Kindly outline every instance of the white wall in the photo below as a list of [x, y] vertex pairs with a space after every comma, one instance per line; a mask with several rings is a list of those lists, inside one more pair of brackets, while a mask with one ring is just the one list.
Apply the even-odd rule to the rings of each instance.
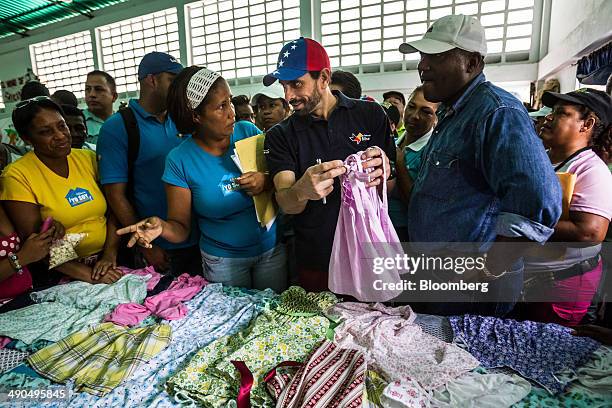
[[[29, 51], [29, 45], [65, 35], [87, 30], [93, 30], [97, 27], [141, 15], [176, 6], [179, 11], [179, 30], [184, 30], [184, 25], [180, 17], [183, 6], [194, 0], [176, 0], [172, 3], [162, 0], [129, 0], [131, 1], [110, 7], [93, 13], [96, 17], [91, 20], [84, 17], [78, 17], [62, 22], [53, 24], [31, 32], [29, 37], [23, 38], [14, 36], [7, 39], [0, 40], [0, 79], [8, 79], [23, 75], [27, 67], [31, 67]], [[376, 98], [381, 98], [384, 91], [390, 89], [396, 89], [407, 93], [420, 83], [416, 71], [393, 72], [358, 75], [365, 93]], [[525, 82], [537, 79], [537, 67], [530, 63], [523, 63], [516, 65], [496, 65], [488, 67], [486, 71], [488, 78], [493, 81], [506, 83], [527, 89]], [[234, 94], [252, 94], [259, 88], [261, 84], [250, 84], [232, 87]], [[307, 35], [310, 30], [310, 20], [304, 18], [302, 22], [303, 34]], [[8, 116], [12, 108], [9, 104], [4, 112], [0, 111], [0, 118]], [[180, 57], [183, 62], [187, 62], [187, 50], [182, 48]], [[308, 9], [309, 0], [303, 0], [302, 9]]]
[[557, 78], [561, 81], [561, 92], [567, 92], [575, 89], [576, 80], [575, 78], [576, 68], [573, 64], [582, 57], [599, 48], [612, 39], [612, 0], [552, 0], [552, 4], [550, 16], [550, 26], [548, 46], [548, 53], [540, 60], [538, 68], [538, 79]]
[[[547, 45], [549, 51], [538, 64], [530, 63], [495, 65], [488, 66], [485, 71], [489, 80], [507, 86], [513, 90], [527, 89], [527, 82], [552, 77], [558, 77], [562, 83], [562, 91], [574, 90], [575, 82], [571, 80], [573, 75], [571, 64], [588, 49], [591, 44], [612, 35], [612, 25], [609, 20], [612, 15], [612, 0], [544, 0], [551, 8], [550, 34]], [[56, 37], [86, 30], [92, 30], [99, 26], [172, 7], [177, 7], [181, 13], [183, 6], [193, 0], [179, 0], [169, 3], [164, 0], [131, 0], [127, 2], [93, 13], [97, 16], [92, 20], [82, 17], [76, 17], [70, 20], [50, 25], [31, 32], [29, 37], [23, 38], [16, 37], [0, 40], [0, 79], [8, 79], [25, 74], [26, 68], [31, 66], [29, 51], [29, 45]], [[419, 83], [417, 72], [413, 71], [379, 73], [358, 75], [364, 92], [376, 98], [380, 98], [384, 90], [397, 89], [407, 93]], [[259, 83], [232, 87], [234, 94], [252, 94], [260, 87]], [[180, 56], [183, 62], [187, 60], [187, 50], [182, 47]], [[4, 113], [0, 111], [0, 117], [8, 116], [11, 106]], [[183, 31], [184, 25], [179, 17], [179, 29]], [[308, 21], [302, 21], [303, 25], [308, 25]], [[310, 0], [303, 0], [305, 5]]]

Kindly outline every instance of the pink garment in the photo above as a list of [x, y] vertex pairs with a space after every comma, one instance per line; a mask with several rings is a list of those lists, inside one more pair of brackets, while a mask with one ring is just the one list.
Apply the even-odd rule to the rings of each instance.
[[570, 211], [575, 211], [591, 213], [607, 218], [608, 220], [612, 219], [612, 175], [606, 164], [591, 150], [586, 150], [572, 159], [566, 167], [568, 172], [576, 175], [576, 182], [570, 204]]
[[124, 274], [132, 274], [140, 276], [144, 276], [151, 275], [150, 279], [147, 282], [147, 291], [153, 290], [160, 280], [162, 275], [155, 271], [154, 267], [150, 266], [140, 269], [132, 269], [122, 266], [117, 268]]
[[4, 347], [12, 341], [12, 339], [8, 337], [2, 336], [0, 336], [0, 349], [4, 348]]
[[116, 307], [113, 312], [106, 317], [104, 321], [108, 321], [125, 326], [133, 326], [137, 325], [147, 317], [151, 315], [151, 311], [141, 305], [134, 303], [127, 303], [125, 304], [121, 304]]
[[366, 184], [369, 180], [369, 169], [363, 169], [361, 157], [362, 152], [348, 156], [344, 163], [347, 171], [341, 178], [341, 204], [333, 244], [329, 267], [328, 287], [334, 293], [350, 295], [361, 301], [374, 302], [389, 301], [400, 294], [401, 290], [382, 290], [379, 283], [401, 283], [398, 268], [387, 269], [377, 264], [377, 259], [393, 258], [404, 253], [388, 214], [386, 183], [383, 183], [382, 200], [375, 188], [367, 188]]
[[335, 342], [340, 347], [360, 350], [365, 354], [368, 367], [381, 374], [389, 383], [397, 380], [404, 381], [408, 378], [417, 381], [420, 386], [429, 391], [440, 386], [477, 367], [479, 363], [471, 354], [451, 343], [447, 343], [423, 332], [421, 328], [414, 323], [416, 315], [408, 305], [395, 308], [387, 307], [379, 303], [371, 305], [353, 302], [337, 303], [328, 313], [340, 317], [344, 320], [335, 330]]
[[106, 316], [105, 321], [123, 325], [136, 325], [149, 316], [153, 314], [166, 320], [177, 320], [183, 318], [187, 313], [187, 307], [181, 302], [192, 299], [208, 282], [203, 277], [199, 276], [192, 277], [185, 272], [172, 282], [168, 289], [156, 295], [146, 298], [143, 304], [129, 303], [118, 305], [113, 312]]
[[[15, 273], [8, 278], [0, 282], [0, 299], [9, 298], [13, 298], [27, 291], [32, 288], [32, 277], [26, 266], [23, 266], [22, 274]], [[0, 259], [6, 259], [9, 253], [16, 253], [20, 248], [20, 239], [17, 234], [14, 232], [8, 236], [0, 238]]]
[[573, 301], [557, 302], [552, 304], [552, 308], [557, 315], [564, 321], [564, 325], [575, 326], [579, 324], [585, 315], [598, 288], [602, 273], [602, 261], [600, 261], [596, 268], [581, 275], [575, 276], [559, 281], [555, 281], [553, 284], [554, 291], [565, 299], [573, 299]]

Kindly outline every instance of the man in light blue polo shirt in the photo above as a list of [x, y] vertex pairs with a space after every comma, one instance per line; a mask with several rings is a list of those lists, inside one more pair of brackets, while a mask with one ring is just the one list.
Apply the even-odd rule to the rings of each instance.
[[101, 128], [106, 120], [113, 114], [113, 104], [118, 98], [115, 79], [105, 71], [95, 70], [88, 73], [85, 85], [85, 101], [88, 107], [83, 111], [85, 118], [88, 134], [86, 142], [95, 145], [97, 142]]
[[[97, 149], [101, 182], [108, 202], [122, 226], [131, 225], [146, 217], [155, 216], [166, 218], [167, 214], [167, 201], [163, 183], [161, 179], [164, 172], [166, 155], [183, 141], [171, 119], [167, 114], [167, 97], [168, 89], [172, 81], [183, 68], [172, 56], [159, 52], [153, 52], [144, 56], [139, 66], [138, 73], [140, 84], [140, 98], [129, 100], [129, 108], [135, 118], [140, 137], [137, 157], [132, 166], [132, 175], [128, 163], [128, 126], [120, 112], [116, 113], [105, 122], [100, 132]], [[199, 233], [196, 226], [186, 242], [179, 244], [172, 244], [161, 239], [155, 240], [152, 249], [139, 248], [146, 264], [155, 266], [157, 271], [167, 271], [175, 275], [187, 272], [193, 275], [202, 273], [201, 259], [198, 243]]]

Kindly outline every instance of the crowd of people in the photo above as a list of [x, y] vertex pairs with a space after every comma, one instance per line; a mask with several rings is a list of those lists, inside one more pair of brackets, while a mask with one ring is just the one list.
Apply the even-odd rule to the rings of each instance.
[[[41, 82], [26, 83], [11, 116], [15, 130], [26, 145], [3, 145], [0, 208], [0, 233], [9, 246], [0, 250], [0, 300], [69, 279], [95, 283], [112, 283], [119, 279], [118, 264], [133, 267], [154, 266], [156, 271], [174, 276], [184, 273], [233, 286], [281, 291], [294, 282], [310, 291], [327, 290], [330, 257], [342, 199], [339, 179], [346, 171], [345, 158], [362, 151], [363, 167], [370, 172], [368, 188], [388, 188], [390, 217], [402, 243], [478, 243], [478, 252], [487, 253], [487, 265], [472, 278], [489, 281], [487, 302], [475, 295], [466, 303], [429, 302], [414, 306], [415, 310], [442, 315], [469, 313], [516, 316], [574, 326], [586, 322], [607, 273], [601, 252], [612, 215], [612, 105], [609, 93], [585, 87], [569, 93], [545, 92], [542, 96], [543, 107], [529, 112], [518, 98], [487, 80], [483, 71], [487, 49], [484, 30], [476, 18], [451, 14], [436, 21], [422, 39], [400, 45], [399, 53], [420, 53], [418, 68], [421, 81], [408, 96], [394, 89], [384, 93], [382, 104], [364, 94], [358, 79], [348, 71], [332, 70], [326, 50], [314, 40], [301, 37], [282, 46], [276, 70], [263, 77], [263, 87], [252, 96], [233, 96], [229, 84], [219, 73], [195, 66], [185, 68], [170, 55], [155, 51], [144, 56], [138, 67], [139, 96], [114, 113], [117, 96], [114, 78], [104, 71], [90, 71], [84, 85], [86, 110], [79, 109], [77, 97], [62, 89], [52, 95]], [[267, 172], [241, 172], [233, 158], [236, 142], [264, 132]], [[87, 234], [76, 248], [79, 258], [47, 271], [46, 259], [53, 241], [70, 232]], [[570, 242], [561, 258], [545, 259], [519, 250], [510, 254], [497, 244], [519, 242]], [[252, 197], [272, 190], [280, 212], [274, 223], [264, 226], [259, 222]], [[530, 290], [564, 293], [564, 301], [514, 306]], [[575, 176], [566, 213], [562, 214], [564, 190], [556, 173], [569, 173]], [[51, 229], [40, 232], [46, 218], [53, 217]]]

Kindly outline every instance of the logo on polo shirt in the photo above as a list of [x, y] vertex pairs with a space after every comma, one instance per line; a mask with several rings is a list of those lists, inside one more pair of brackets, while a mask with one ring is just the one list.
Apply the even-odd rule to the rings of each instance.
[[356, 136], [353, 132], [350, 138], [350, 140], [358, 144], [360, 144], [363, 140], [363, 142], [367, 142], [370, 140], [371, 136], [370, 134], [366, 134], [358, 133]]
[[77, 188], [69, 190], [68, 194], [65, 197], [67, 200], [71, 207], [75, 207], [79, 205], [83, 204], [87, 202], [93, 201], [93, 197], [88, 190], [81, 188], [77, 187]]

